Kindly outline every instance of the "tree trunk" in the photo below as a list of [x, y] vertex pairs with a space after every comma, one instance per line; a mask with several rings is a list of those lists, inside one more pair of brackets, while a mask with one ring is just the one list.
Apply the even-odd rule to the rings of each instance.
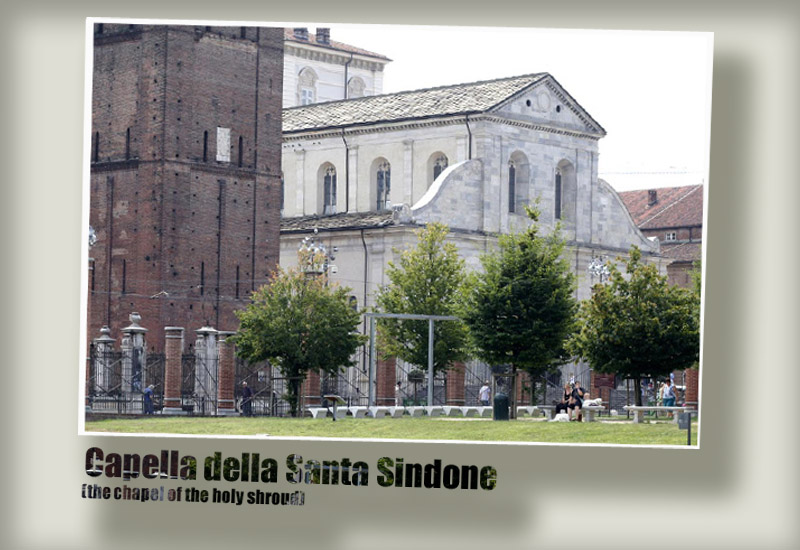
[[641, 378], [637, 376], [634, 380], [635, 404], [637, 406], [642, 406]]

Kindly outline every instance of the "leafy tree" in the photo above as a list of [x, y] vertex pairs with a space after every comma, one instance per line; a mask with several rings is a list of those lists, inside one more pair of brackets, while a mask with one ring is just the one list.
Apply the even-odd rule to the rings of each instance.
[[235, 339], [239, 355], [250, 360], [270, 360], [288, 380], [286, 399], [289, 403], [293, 417], [297, 415], [300, 386], [308, 372], [333, 373], [353, 364], [352, 357], [357, 348], [364, 343], [364, 337], [356, 332], [360, 317], [360, 313], [348, 304], [348, 289], [328, 285], [325, 276], [315, 276], [295, 270], [284, 271], [279, 268], [270, 283], [253, 292], [251, 304], [245, 309], [235, 312], [240, 320], [240, 327]]
[[667, 277], [659, 275], [656, 265], [642, 263], [640, 250], [632, 246], [624, 276], [615, 265], [610, 266], [610, 283], [595, 285], [592, 298], [582, 303], [580, 313], [580, 329], [570, 343], [571, 349], [590, 363], [595, 370], [635, 380], [637, 405], [641, 405], [641, 377], [668, 376], [673, 370], [688, 368], [699, 359], [699, 322], [696, 297], [692, 291], [668, 284]]
[[572, 331], [578, 304], [574, 298], [575, 278], [568, 263], [562, 256], [565, 246], [557, 227], [548, 237], [539, 234], [538, 209], [528, 208], [527, 212], [533, 223], [523, 233], [499, 236], [497, 250], [482, 257], [483, 273], [475, 275], [464, 317], [479, 357], [490, 364], [510, 364], [514, 373], [518, 367], [528, 372], [533, 380], [565, 361], [564, 343]]
[[[461, 300], [462, 290], [466, 279], [464, 261], [459, 256], [455, 245], [445, 241], [449, 230], [445, 224], [431, 223], [417, 233], [418, 241], [417, 246], [402, 253], [397, 264], [390, 262], [387, 271], [390, 284], [379, 291], [376, 300], [378, 306], [383, 312], [392, 313], [435, 315], [457, 315]], [[428, 320], [379, 319], [379, 338], [384, 355], [397, 357], [407, 362], [426, 369], [428, 362]], [[460, 321], [447, 320], [434, 322], [434, 371], [439, 372], [446, 369], [454, 362], [464, 360], [467, 356], [467, 329]]]

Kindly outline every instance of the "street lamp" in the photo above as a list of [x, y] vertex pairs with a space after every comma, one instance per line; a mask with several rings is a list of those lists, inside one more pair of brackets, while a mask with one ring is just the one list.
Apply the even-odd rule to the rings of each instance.
[[[310, 276], [317, 276], [327, 274], [329, 267], [329, 261], [336, 258], [329, 253], [326, 247], [323, 243], [318, 243], [315, 239], [318, 233], [318, 229], [314, 228], [314, 235], [305, 237], [301, 242], [298, 251], [298, 259], [300, 270], [304, 273]], [[333, 248], [335, 253], [336, 247]]]
[[587, 269], [593, 278], [598, 275], [601, 284], [605, 282], [608, 278], [610, 274], [610, 271], [607, 265], [603, 256], [595, 256], [592, 260]]

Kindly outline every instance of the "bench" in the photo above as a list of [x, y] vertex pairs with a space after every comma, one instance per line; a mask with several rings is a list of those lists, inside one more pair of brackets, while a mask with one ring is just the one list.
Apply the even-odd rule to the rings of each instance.
[[553, 420], [555, 413], [555, 405], [537, 405], [537, 409], [542, 411], [545, 417], [549, 420]]
[[425, 406], [410, 406], [405, 408], [406, 412], [413, 417], [422, 417], [425, 411]]
[[369, 409], [368, 415], [374, 418], [382, 418], [391, 413], [391, 409], [394, 407], [378, 406], [371, 406], [367, 408]]
[[444, 416], [463, 416], [462, 408], [459, 406], [443, 406], [442, 411]]
[[306, 410], [310, 411], [313, 418], [326, 418], [329, 410], [325, 407], [310, 407]]
[[424, 407], [425, 411], [429, 417], [436, 417], [443, 413], [443, 407], [441, 406], [426, 406]]
[[477, 406], [478, 412], [478, 416], [483, 417], [487, 417], [491, 418], [493, 415], [493, 407], [491, 406], [479, 406], [478, 408]]
[[682, 407], [648, 406], [629, 406], [625, 405], [623, 409], [634, 414], [633, 423], [639, 423], [643, 422], [645, 412], [656, 412], [673, 413], [673, 423], [678, 423], [679, 412], [688, 412], [688, 408]]
[[526, 414], [533, 417], [536, 412], [539, 408], [536, 406], [517, 406], [516, 410], [518, 418]]
[[387, 414], [392, 418], [398, 418], [403, 416], [405, 411], [405, 407], [401, 406], [396, 406], [394, 407], [388, 407]]
[[483, 410], [483, 407], [471, 406], [465, 406], [461, 407], [461, 411], [464, 417], [480, 416], [479, 410]]
[[595, 414], [602, 412], [606, 410], [604, 406], [592, 405], [587, 406], [583, 406], [581, 409], [583, 417], [583, 422], [595, 422]]
[[366, 418], [369, 411], [369, 408], [365, 406], [352, 406], [347, 408], [347, 412], [349, 412], [353, 418]]

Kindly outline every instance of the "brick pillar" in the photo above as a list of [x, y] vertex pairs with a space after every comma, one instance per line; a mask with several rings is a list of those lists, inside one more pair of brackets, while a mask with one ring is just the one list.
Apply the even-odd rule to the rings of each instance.
[[230, 332], [219, 332], [218, 349], [219, 357], [218, 380], [217, 388], [218, 392], [217, 397], [217, 416], [231, 416], [236, 414], [234, 395], [235, 376], [234, 345], [228, 338], [236, 333]]
[[[91, 405], [90, 396], [92, 388], [90, 362], [94, 360], [90, 355], [92, 347], [87, 341], [87, 358], [85, 368], [85, 408], [86, 412], [91, 412]], [[94, 258], [88, 258], [88, 272], [87, 311], [86, 324], [87, 334], [91, 323], [91, 309], [92, 297], [91, 284], [94, 267]], [[89, 246], [91, 247], [92, 243], [90, 242]]]
[[699, 369], [695, 368], [690, 368], [685, 371], [686, 389], [685, 397], [686, 403], [686, 407], [692, 409], [699, 410]]
[[523, 390], [530, 387], [530, 377], [527, 372], [519, 370], [517, 374], [516, 404], [519, 405], [530, 404], [530, 389], [527, 393]]
[[162, 414], [176, 415], [187, 414], [182, 408], [181, 397], [182, 367], [182, 363], [184, 328], [180, 327], [165, 327], [165, 365], [164, 388], [164, 400]]
[[465, 365], [461, 362], [455, 362], [446, 374], [446, 405], [462, 406], [468, 405], [465, 401]]
[[396, 358], [392, 357], [387, 359], [378, 359], [376, 367], [376, 406], [395, 406], [396, 368]]
[[[321, 404], [320, 394], [321, 388], [321, 379], [319, 373], [313, 371], [308, 373], [305, 380], [301, 386], [300, 402], [298, 403], [298, 407], [306, 405], [320, 406]], [[302, 415], [302, 410], [298, 410], [298, 414]]]

